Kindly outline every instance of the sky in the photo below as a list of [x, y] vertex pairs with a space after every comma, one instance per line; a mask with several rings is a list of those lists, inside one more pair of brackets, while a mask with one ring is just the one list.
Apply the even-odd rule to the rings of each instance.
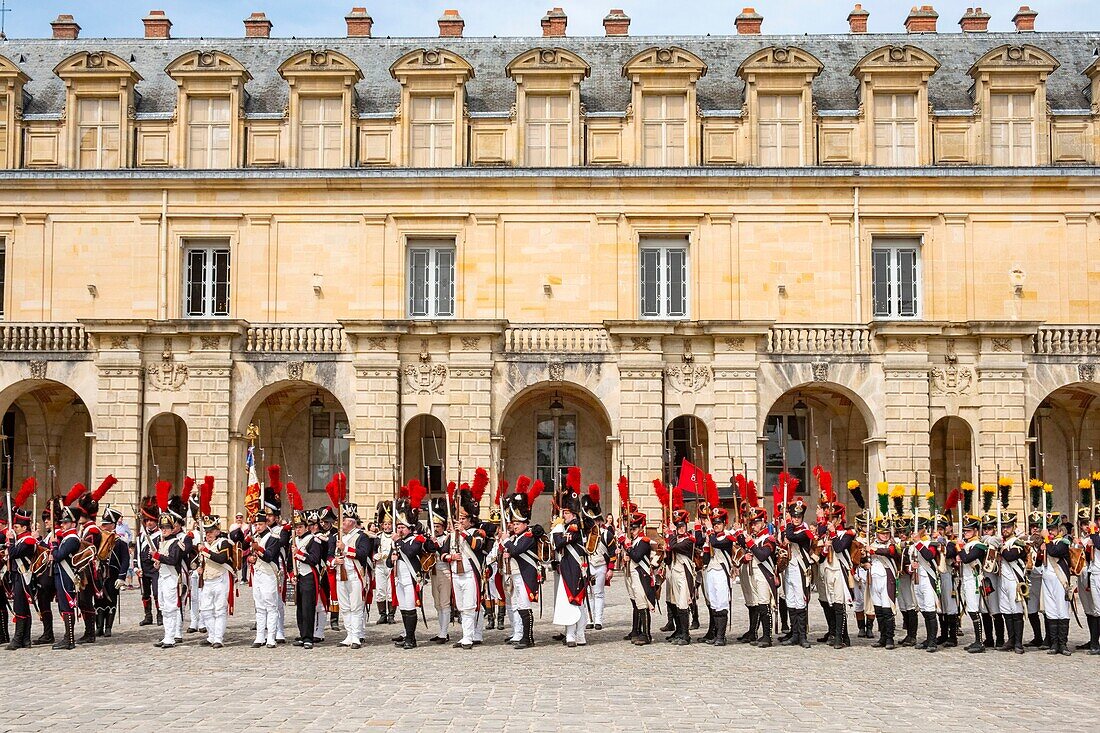
[[[569, 17], [568, 35], [603, 35], [602, 19], [612, 7], [623, 9], [632, 19], [630, 35], [697, 35], [734, 33], [734, 19], [744, 6], [751, 5], [764, 17], [764, 33], [845, 33], [853, 0], [615, 0], [301, 0], [94, 0], [1, 0], [11, 11], [3, 15], [8, 38], [50, 37], [50, 22], [60, 13], [72, 14], [81, 27], [81, 37], [142, 37], [142, 19], [150, 9], [164, 9], [173, 23], [173, 37], [242, 37], [242, 20], [254, 11], [264, 11], [274, 25], [272, 35], [283, 37], [343, 37], [346, 33], [344, 17], [353, 6], [365, 6], [373, 18], [375, 36], [438, 36], [437, 20], [447, 7], [459, 10], [465, 22], [465, 36], [541, 36], [540, 19], [552, 5], [561, 5]], [[861, 0], [869, 15], [870, 32], [901, 32], [910, 7], [931, 1], [939, 13], [939, 32], [959, 32], [958, 21], [975, 0]], [[1037, 30], [1100, 30], [1100, 0], [1041, 0], [1029, 3], [1038, 13]], [[1014, 31], [1011, 19], [1020, 5], [1019, 1], [986, 0], [980, 4], [991, 16], [990, 31]]]

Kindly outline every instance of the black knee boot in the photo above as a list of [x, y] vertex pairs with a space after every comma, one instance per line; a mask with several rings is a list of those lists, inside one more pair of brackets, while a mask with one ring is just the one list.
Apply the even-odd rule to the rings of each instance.
[[1036, 612], [1027, 615], [1032, 631], [1033, 637], [1025, 646], [1036, 648], [1042, 648], [1044, 636], [1040, 618], [1040, 614]]
[[780, 598], [778, 601], [778, 609], [781, 626], [781, 630], [785, 636], [779, 640], [783, 641], [790, 636], [790, 624], [789, 609], [784, 598]]
[[873, 639], [875, 638], [874, 633], [874, 627], [877, 616], [867, 616], [865, 619], [865, 631], [864, 638]]
[[143, 604], [144, 614], [143, 619], [139, 622], [139, 626], [147, 626], [153, 624], [152, 609], [152, 603], [151, 599], [143, 599]]
[[698, 601], [691, 603], [690, 610], [690, 624], [689, 628], [692, 630], [696, 630], [700, 628]]
[[59, 650], [71, 650], [76, 648], [75, 639], [75, 613], [61, 613], [64, 629], [62, 638], [57, 641], [53, 644], [52, 649]]
[[45, 611], [40, 614], [40, 618], [43, 626], [43, 632], [41, 636], [32, 643], [36, 646], [48, 644], [53, 644], [55, 640], [53, 626], [53, 616], [51, 611]]
[[84, 629], [84, 635], [76, 642], [80, 644], [91, 643], [95, 643], [96, 639], [96, 633], [97, 613], [95, 610], [83, 613]]
[[497, 609], [497, 630], [504, 630], [505, 626], [506, 606], [502, 603]]
[[799, 643], [802, 648], [811, 648], [811, 643], [808, 634], [808, 607], [805, 607], [799, 610], [799, 622], [800, 626], [799, 637]]
[[104, 614], [104, 625], [103, 636], [106, 638], [112, 638], [113, 627], [116, 611], [115, 607], [109, 609], [105, 609]]
[[903, 621], [903, 625], [907, 635], [899, 642], [898, 646], [911, 646], [916, 643], [917, 623], [917, 613], [915, 609], [902, 612]]
[[768, 648], [773, 646], [772, 637], [772, 617], [771, 606], [763, 604], [757, 607], [762, 626], [762, 632], [759, 640], [754, 642], [754, 646], [761, 648]]
[[519, 641], [512, 645], [514, 649], [525, 649], [530, 647], [533, 643], [532, 639], [533, 631], [533, 612], [530, 610], [520, 610], [518, 614], [521, 626], [521, 633]]
[[958, 643], [959, 620], [960, 618], [958, 614], [948, 614], [944, 616], [944, 621], [948, 628], [945, 636], [945, 640], [943, 646], [948, 647], [957, 647]]
[[714, 646], [722, 647], [727, 645], [726, 637], [726, 633], [728, 622], [729, 610], [716, 612], [714, 627]]
[[914, 647], [918, 649], [934, 652], [938, 650], [938, 621], [937, 612], [922, 612], [925, 626], [926, 638]]
[[8, 628], [8, 610], [6, 597], [5, 598], [0, 599], [0, 644], [5, 644], [11, 641]]
[[631, 631], [623, 637], [623, 641], [632, 641], [637, 637], [640, 631], [640, 609], [632, 602], [633, 607]]
[[981, 616], [982, 626], [984, 634], [983, 645], [986, 648], [993, 648], [994, 644], [994, 634], [993, 615], [989, 613], [982, 613]]
[[417, 616], [415, 610], [402, 610], [401, 615], [405, 633], [402, 641], [395, 641], [394, 644], [403, 649], [412, 649], [417, 648], [417, 644], [415, 635], [417, 624]]
[[758, 612], [756, 606], [747, 606], [748, 612], [749, 626], [745, 633], [738, 637], [737, 641], [741, 643], [751, 643], [757, 639], [757, 634], [756, 630], [759, 623]]
[[833, 645], [833, 649], [839, 649], [850, 646], [850, 639], [847, 628], [847, 617], [845, 603], [833, 603], [832, 607], [835, 623], [835, 631]]
[[797, 646], [801, 644], [801, 637], [802, 633], [801, 624], [801, 618], [802, 610], [794, 608], [788, 608], [788, 613], [790, 628], [790, 632], [783, 636], [778, 638], [777, 643], [783, 646]]
[[678, 631], [674, 633], [673, 643], [680, 646], [690, 644], [691, 641], [689, 628], [690, 626], [690, 608], [676, 608], [677, 613], [676, 624]]
[[652, 641], [650, 628], [651, 616], [651, 612], [647, 607], [638, 611], [639, 617], [639, 629], [638, 633], [632, 642], [635, 645], [649, 645]]
[[970, 653], [981, 653], [985, 651], [985, 646], [983, 642], [983, 628], [985, 625], [985, 620], [988, 614], [980, 614], [972, 611], [969, 615], [973, 625], [974, 631], [974, 641], [964, 649]]
[[714, 641], [716, 635], [715, 631], [716, 621], [716, 611], [712, 608], [708, 606], [708, 630], [701, 640], [703, 643], [712, 644]]
[[1095, 656], [1100, 655], [1100, 615], [1086, 615], [1090, 635], [1089, 654]]
[[819, 601], [828, 626], [828, 630], [825, 636], [817, 639], [818, 642], [831, 643], [835, 632], [835, 619], [831, 605], [823, 601]]
[[663, 626], [659, 628], [659, 632], [671, 632], [675, 630], [675, 613], [676, 605], [666, 602], [666, 622]]
[[995, 635], [995, 639], [994, 648], [1001, 648], [1004, 644], [1004, 633], [1005, 627], [1003, 614], [1000, 613], [992, 615]]
[[5, 647], [6, 650], [17, 650], [23, 648], [23, 640], [24, 626], [27, 625], [28, 629], [28, 637], [29, 635], [29, 619], [16, 618], [13, 631], [10, 637], [9, 642]]

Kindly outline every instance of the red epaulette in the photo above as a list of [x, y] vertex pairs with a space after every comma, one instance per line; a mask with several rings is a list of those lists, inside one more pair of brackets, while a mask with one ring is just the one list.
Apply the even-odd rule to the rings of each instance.
[[528, 529], [523, 535], [523, 536], [528, 537], [533, 536], [533, 534], [532, 530]]
[[415, 536], [415, 540], [422, 543], [426, 541], [425, 535], [419, 534]]
[[38, 543], [32, 535], [28, 534], [19, 539], [22, 543], [34, 546], [38, 544]]

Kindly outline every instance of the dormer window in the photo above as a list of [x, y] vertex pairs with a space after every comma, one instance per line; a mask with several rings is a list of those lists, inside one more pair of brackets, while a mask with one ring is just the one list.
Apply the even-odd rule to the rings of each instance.
[[746, 82], [745, 103], [750, 121], [749, 132], [753, 163], [762, 166], [800, 166], [814, 163], [814, 127], [810, 122], [812, 107], [812, 82], [824, 66], [811, 54], [801, 49], [792, 47], [770, 47], [757, 52], [747, 58], [740, 66], [736, 74]]
[[585, 61], [571, 52], [561, 48], [537, 48], [522, 53], [508, 64], [506, 72], [516, 82], [517, 140], [517, 158], [524, 165], [542, 167], [559, 167], [583, 164], [580, 82], [590, 74], [590, 68]]
[[18, 163], [17, 154], [18, 127], [19, 117], [16, 112], [22, 108], [22, 89], [28, 78], [16, 65], [0, 55], [0, 169], [16, 167]]
[[279, 72], [290, 85], [289, 124], [291, 130], [289, 160], [291, 166], [307, 168], [336, 168], [351, 166], [353, 131], [352, 120], [355, 107], [354, 86], [362, 77], [359, 67], [343, 54], [330, 50], [308, 50], [296, 54], [279, 66]]
[[252, 78], [241, 63], [229, 55], [216, 51], [191, 51], [177, 58], [166, 67], [166, 72], [179, 85], [178, 112], [178, 164], [192, 169], [222, 169], [240, 167], [243, 163], [243, 142], [244, 132], [241, 112], [244, 102], [244, 86]]
[[872, 51], [862, 58], [851, 73], [860, 80], [860, 95], [867, 134], [864, 154], [868, 163], [877, 166], [909, 166], [928, 165], [932, 162], [931, 121], [928, 112], [928, 80], [940, 68], [937, 60], [926, 52], [914, 46], [885, 46]]
[[473, 68], [468, 62], [450, 51], [421, 49], [407, 54], [390, 66], [391, 75], [401, 84], [400, 121], [399, 133], [402, 141], [400, 146], [404, 165], [416, 167], [449, 167], [465, 165], [467, 160], [465, 98], [465, 82], [473, 76]]
[[129, 64], [113, 54], [106, 52], [80, 52], [70, 56], [55, 67], [54, 71], [66, 84], [66, 107], [73, 122], [68, 128], [68, 162], [73, 167], [84, 169], [108, 169], [131, 166], [132, 153], [132, 126], [131, 114], [134, 104], [134, 85], [142, 79]]
[[707, 66], [699, 57], [679, 47], [659, 48], [655, 47], [640, 52], [624, 65], [623, 73], [632, 83], [631, 105], [634, 112], [635, 145], [637, 163], [646, 166], [674, 166], [697, 165], [699, 161], [699, 128], [697, 108], [696, 83], [707, 71]]
[[1046, 80], [1060, 65], [1048, 52], [1031, 45], [1014, 46], [1004, 45], [990, 51], [980, 58], [968, 72], [974, 80], [974, 102], [981, 115], [979, 133], [986, 143], [980, 147], [984, 163], [1001, 166], [1029, 166], [1050, 164], [1050, 130], [1046, 118]]

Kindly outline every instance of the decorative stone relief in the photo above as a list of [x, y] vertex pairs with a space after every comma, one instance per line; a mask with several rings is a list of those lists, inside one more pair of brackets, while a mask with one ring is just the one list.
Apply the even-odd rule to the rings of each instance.
[[402, 372], [404, 376], [406, 387], [406, 393], [422, 395], [435, 394], [442, 394], [447, 375], [447, 367], [442, 364], [431, 364], [429, 360], [422, 359], [419, 364], [408, 364], [404, 366]]
[[650, 337], [642, 337], [632, 336], [631, 339], [633, 351], [650, 351]]
[[201, 336], [200, 341], [201, 349], [206, 350], [215, 350], [219, 348], [220, 344], [220, 337], [216, 336]]
[[938, 394], [955, 396], [969, 394], [974, 377], [973, 371], [966, 367], [949, 366], [944, 368], [938, 367], [932, 368], [929, 374], [932, 394]]
[[175, 363], [172, 348], [172, 342], [170, 338], [165, 338], [160, 362], [146, 367], [146, 373], [149, 386], [156, 390], [165, 391], [179, 391], [184, 385], [188, 378], [188, 366]]
[[899, 338], [897, 342], [899, 351], [904, 352], [916, 352], [919, 344], [919, 339], [915, 338]]
[[725, 339], [725, 344], [728, 349], [732, 351], [744, 351], [745, 343], [745, 337], [730, 337]]
[[386, 337], [368, 337], [367, 339], [368, 349], [375, 351], [384, 350], [386, 346]]
[[461, 337], [462, 350], [467, 351], [472, 351], [477, 350], [480, 346], [480, 337]]
[[1083, 363], [1077, 366], [1078, 371], [1079, 381], [1093, 381], [1094, 377], [1094, 365], [1092, 364]]
[[815, 362], [811, 364], [812, 370], [813, 380], [819, 382], [825, 382], [829, 380], [829, 362]]
[[304, 371], [304, 361], [291, 361], [287, 363], [287, 372], [289, 380], [300, 381], [303, 379]]
[[1005, 353], [1011, 351], [1011, 339], [1007, 338], [992, 338], [992, 351]]
[[559, 359], [553, 359], [548, 362], [548, 377], [550, 381], [559, 382], [564, 380], [565, 372], [565, 364]]
[[129, 348], [129, 336], [112, 336], [110, 343], [110, 349], [125, 349]]
[[47, 361], [34, 360], [29, 362], [30, 375], [32, 379], [42, 380], [46, 378], [47, 366]]
[[697, 393], [705, 387], [712, 379], [712, 371], [710, 367], [705, 365], [697, 365], [687, 362], [682, 365], [667, 367], [665, 372], [671, 386], [676, 390], [682, 393]]

